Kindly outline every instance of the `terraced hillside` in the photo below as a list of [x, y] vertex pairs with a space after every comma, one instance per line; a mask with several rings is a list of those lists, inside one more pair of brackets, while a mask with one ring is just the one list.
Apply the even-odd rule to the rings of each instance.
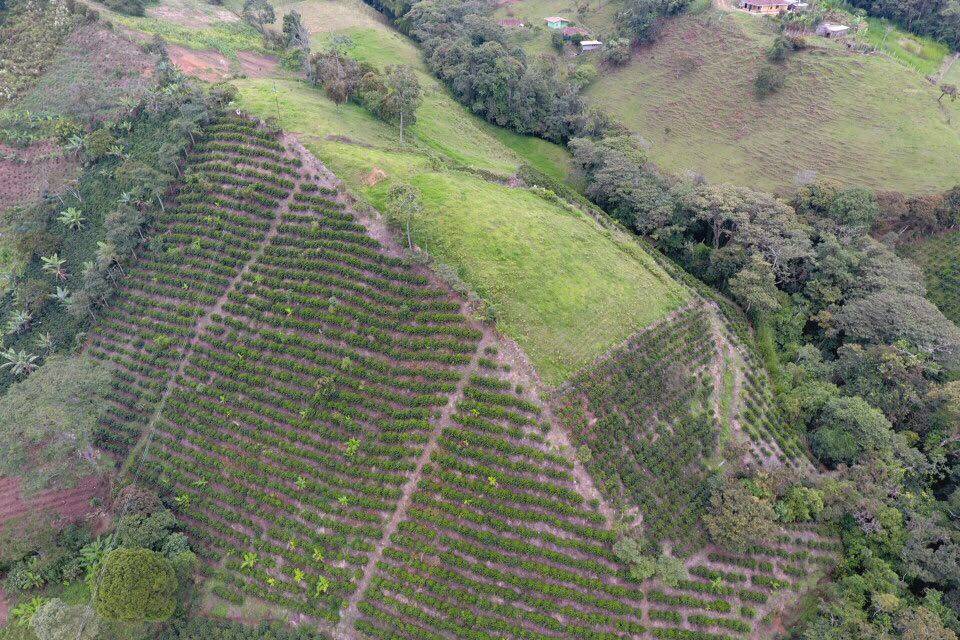
[[556, 414], [576, 445], [591, 451], [587, 467], [605, 498], [625, 513], [639, 515], [646, 532], [657, 541], [669, 541], [675, 551], [687, 556], [706, 545], [706, 539], [701, 524], [712, 477], [722, 467], [722, 450], [727, 443], [740, 443], [745, 461], [772, 468], [784, 465], [810, 468], [810, 463], [798, 445], [798, 436], [777, 421], [764, 373], [720, 321], [717, 309], [700, 301], [630, 338], [625, 345], [575, 377], [558, 393]]
[[928, 299], [938, 306], [945, 316], [955, 323], [960, 323], [960, 232], [950, 232], [906, 245], [898, 250], [901, 254], [915, 261], [922, 270], [927, 291], [926, 295]]
[[[542, 404], [528, 363], [487, 326], [466, 318], [463, 303], [419, 269], [398, 258], [396, 244], [381, 223], [353, 212], [335, 186], [337, 181], [297, 143], [233, 115], [208, 128], [190, 156], [182, 189], [159, 223], [147, 254], [125, 275], [122, 302], [100, 320], [87, 351], [118, 366], [109, 419], [101, 426], [101, 443], [119, 457], [128, 456], [130, 472], [159, 488], [199, 544], [211, 580], [208, 598], [243, 612], [246, 602], [270, 602], [281, 615], [345, 638], [459, 637], [598, 638], [684, 638], [708, 640], [742, 637], [759, 626], [766, 602], [771, 607], [817, 564], [819, 537], [807, 533], [816, 554], [804, 555], [794, 540], [784, 540], [739, 561], [757, 563], [742, 580], [731, 574], [729, 588], [700, 568], [676, 588], [632, 582], [612, 552], [614, 513], [572, 452], [565, 431]], [[714, 571], [733, 561], [699, 555], [687, 562]]]
[[216, 125], [195, 151], [176, 207], [170, 210], [152, 251], [130, 275], [124, 300], [93, 339], [90, 353], [114, 361], [123, 368], [114, 392], [115, 418], [103, 428], [104, 443], [120, 453], [140, 437], [134, 464], [169, 492], [197, 536], [208, 544], [209, 557], [226, 568], [220, 593], [232, 601], [250, 593], [316, 619], [335, 620], [343, 599], [396, 504], [433, 427], [429, 420], [457, 389], [463, 367], [469, 364], [481, 331], [467, 325], [458, 302], [388, 254], [334, 199], [327, 177], [315, 174], [273, 136], [232, 118]]

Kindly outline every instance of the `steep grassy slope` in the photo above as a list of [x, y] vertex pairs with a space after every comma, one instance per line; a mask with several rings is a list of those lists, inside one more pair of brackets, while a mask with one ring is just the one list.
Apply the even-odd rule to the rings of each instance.
[[[456, 268], [463, 280], [494, 306], [501, 328], [526, 350], [546, 382], [553, 385], [635, 331], [681, 304], [687, 295], [642, 250], [628, 235], [602, 229], [588, 216], [545, 199], [528, 190], [514, 188], [456, 169], [462, 166], [510, 175], [519, 166], [516, 157], [480, 127], [462, 129], [462, 135], [453, 134], [457, 121], [438, 109], [435, 124], [428, 108], [415, 128], [417, 147], [397, 149], [390, 140], [395, 132], [355, 106], [336, 107], [313, 89], [299, 83], [284, 83], [274, 96], [271, 81], [238, 80], [244, 107], [263, 116], [273, 113], [278, 99], [284, 127], [301, 134], [302, 141], [355, 191], [382, 208], [384, 197], [393, 182], [405, 179], [421, 190], [424, 210], [412, 220], [412, 239], [442, 262]], [[438, 158], [432, 140], [441, 140], [453, 149]], [[470, 125], [474, 120], [460, 111], [453, 113]]]
[[763, 22], [749, 15], [711, 10], [699, 15], [682, 17], [669, 22], [659, 42], [636, 53], [633, 62], [625, 69], [604, 71], [587, 95], [636, 131], [649, 143], [651, 158], [672, 172], [697, 171], [716, 181], [732, 181], [767, 189], [792, 184], [798, 171], [816, 171], [820, 177], [888, 189], [927, 191], [952, 185], [960, 173], [960, 123], [956, 104], [937, 105], [938, 91], [916, 71], [885, 57], [851, 54], [838, 45], [810, 37], [811, 49], [795, 56], [788, 64], [790, 71], [785, 88], [760, 102], [754, 95], [753, 80], [773, 35]]
[[[416, 124], [409, 128], [406, 146], [399, 147], [397, 129], [377, 120], [356, 105], [335, 106], [320, 91], [281, 69], [272, 76], [233, 80], [240, 91], [239, 106], [261, 117], [277, 117], [284, 129], [297, 133], [303, 143], [357, 193], [381, 208], [388, 188], [398, 180], [406, 180], [421, 188], [425, 204], [422, 215], [412, 221], [413, 239], [440, 261], [454, 268], [465, 282], [493, 305], [502, 329], [528, 351], [546, 382], [555, 384], [637, 330], [683, 303], [687, 293], [659, 268], [629, 236], [600, 228], [590, 217], [531, 192], [506, 185], [525, 163], [558, 180], [570, 176], [569, 156], [561, 147], [494, 128], [465, 111], [427, 72], [414, 45], [388, 27], [377, 12], [356, 0], [331, 3], [299, 3], [278, 5], [278, 14], [291, 9], [300, 10], [318, 48], [335, 36], [348, 36], [347, 49], [354, 57], [382, 66], [402, 61], [414, 66], [426, 91]], [[163, 2], [150, 10], [152, 17], [136, 25], [149, 30], [155, 20], [167, 25], [161, 32], [171, 33], [170, 13]], [[203, 19], [196, 32], [210, 34], [231, 23]], [[180, 13], [189, 12], [190, 2], [175, 4]]]

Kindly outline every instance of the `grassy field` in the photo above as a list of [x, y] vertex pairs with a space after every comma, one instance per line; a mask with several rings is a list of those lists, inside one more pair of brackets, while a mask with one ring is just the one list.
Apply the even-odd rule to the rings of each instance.
[[731, 181], [769, 189], [791, 185], [800, 171], [815, 171], [819, 177], [908, 192], [936, 190], [954, 184], [960, 172], [960, 124], [956, 104], [937, 105], [938, 91], [911, 68], [884, 57], [850, 54], [839, 45], [810, 37], [811, 48], [791, 59], [786, 86], [779, 93], [760, 102], [754, 95], [753, 81], [773, 32], [754, 16], [710, 10], [699, 15], [673, 19], [656, 45], [639, 51], [626, 69], [605, 72], [590, 89], [587, 96], [639, 133], [649, 145], [652, 159], [673, 172], [695, 171], [714, 181]]
[[930, 38], [908, 33], [898, 28], [890, 21], [877, 18], [867, 18], [868, 28], [860, 37], [865, 41], [903, 64], [911, 67], [924, 76], [937, 75], [944, 58], [951, 52], [947, 46]]

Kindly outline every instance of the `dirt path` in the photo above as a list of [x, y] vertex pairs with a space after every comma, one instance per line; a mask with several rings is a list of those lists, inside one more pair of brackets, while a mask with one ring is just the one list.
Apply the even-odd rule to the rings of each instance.
[[0, 627], [7, 623], [10, 608], [10, 604], [4, 591], [2, 587], [0, 587]]
[[616, 512], [597, 489], [592, 477], [586, 468], [577, 456], [566, 431], [561, 427], [552, 410], [550, 403], [543, 402], [543, 417], [548, 421], [550, 428], [547, 434], [547, 440], [562, 452], [569, 452], [569, 458], [573, 464], [572, 474], [576, 484], [578, 492], [588, 501], [597, 501], [598, 509], [605, 519], [607, 528], [612, 529], [616, 521]]
[[334, 631], [334, 639], [339, 640], [350, 640], [355, 637], [354, 626], [359, 614], [358, 605], [363, 598], [376, 572], [384, 552], [401, 521], [405, 519], [414, 493], [419, 485], [425, 467], [429, 462], [438, 444], [439, 437], [445, 428], [454, 426], [452, 417], [457, 408], [457, 404], [463, 397], [464, 391], [472, 375], [478, 372], [478, 361], [485, 347], [496, 342], [496, 338], [488, 329], [478, 344], [469, 364], [463, 371], [455, 390], [437, 418], [426, 445], [418, 458], [413, 472], [403, 487], [400, 500], [384, 529], [383, 535], [370, 556], [357, 586], [341, 612], [340, 620]]
[[960, 52], [955, 52], [945, 57], [938, 72], [935, 77], [935, 84], [940, 84], [947, 75], [960, 57]]
[[293, 195], [303, 178], [301, 174], [295, 181], [295, 185], [286, 198], [277, 205], [270, 227], [255, 250], [237, 273], [230, 280], [226, 288], [204, 315], [195, 322], [190, 339], [180, 358], [176, 371], [171, 374], [165, 386], [155, 409], [137, 442], [132, 449], [121, 470], [120, 475], [128, 471], [134, 460], [140, 459], [149, 447], [157, 423], [169, 398], [177, 385], [177, 380], [182, 377], [198, 343], [214, 315], [220, 314], [230, 295], [255, 263], [261, 258], [270, 242], [276, 237], [282, 218], [289, 210], [289, 205]]

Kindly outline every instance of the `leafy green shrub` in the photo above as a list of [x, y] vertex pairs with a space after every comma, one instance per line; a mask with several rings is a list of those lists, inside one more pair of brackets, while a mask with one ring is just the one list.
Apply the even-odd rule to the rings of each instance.
[[145, 15], [145, 10], [144, 5], [141, 0], [101, 0], [105, 6], [119, 13], [131, 16], [141, 16]]
[[769, 64], [765, 64], [761, 66], [755, 80], [755, 91], [758, 97], [762, 99], [771, 95], [779, 91], [785, 85], [787, 74], [785, 70], [779, 67]]
[[94, 586], [94, 607], [97, 613], [105, 619], [129, 622], [142, 621], [160, 621], [168, 619], [175, 609], [174, 595], [178, 586], [173, 568], [168, 560], [158, 553], [147, 549], [117, 549], [107, 554]]

